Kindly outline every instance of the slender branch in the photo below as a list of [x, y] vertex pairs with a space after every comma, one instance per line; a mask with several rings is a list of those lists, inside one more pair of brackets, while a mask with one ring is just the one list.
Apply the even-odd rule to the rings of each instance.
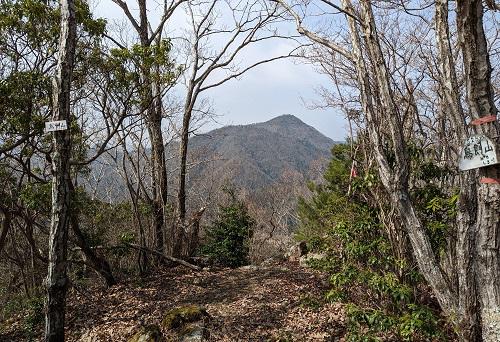
[[283, 0], [270, 0], [278, 3], [286, 9], [287, 11], [295, 20], [297, 30], [300, 34], [305, 36], [317, 43], [322, 45], [340, 54], [346, 58], [352, 61], [353, 59], [352, 54], [348, 51], [342, 47], [336, 44], [332, 41], [323, 37], [319, 36], [318, 34], [311, 31], [306, 28], [302, 25], [302, 20], [296, 12]]
[[[164, 14], [163, 14], [159, 24], [154, 32], [152, 32], [150, 39], [149, 37], [148, 45], [152, 43], [159, 34], [161, 33], [166, 22], [172, 15], [177, 7], [182, 3], [188, 1], [186, 0], [180, 0], [170, 5], [172, 6], [168, 7], [167, 6], [165, 2], [164, 9]], [[215, 0], [214, 3], [216, 2]]]
[[141, 29], [138, 23], [135, 18], [134, 18], [127, 5], [124, 1], [120, 0], [111, 0], [115, 3], [122, 9], [129, 20], [134, 27], [137, 32], [140, 33], [141, 31]]
[[229, 80], [237, 78], [245, 73], [250, 70], [260, 65], [274, 61], [287, 58], [297, 57], [301, 57], [302, 56], [291, 53], [287, 55], [283, 55], [271, 58], [257, 62], [249, 66], [237, 73], [231, 75], [223, 79], [218, 82], [199, 88], [199, 92], [201, 92], [211, 88], [216, 87], [223, 84]]
[[340, 12], [350, 17], [356, 21], [361, 24], [361, 22], [358, 17], [354, 15], [352, 11], [347, 11], [349, 10], [344, 9], [328, 0], [319, 0], [326, 4], [334, 8]]

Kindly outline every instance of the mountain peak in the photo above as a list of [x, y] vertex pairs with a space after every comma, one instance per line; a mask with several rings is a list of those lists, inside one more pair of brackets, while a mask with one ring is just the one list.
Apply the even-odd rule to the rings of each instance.
[[272, 133], [291, 138], [312, 145], [321, 150], [329, 152], [334, 143], [332, 140], [322, 134], [311, 126], [305, 123], [295, 116], [290, 114], [286, 114], [274, 118], [266, 122], [254, 124], [254, 126]]
[[193, 181], [212, 179], [214, 183], [227, 179], [238, 186], [253, 190], [265, 187], [279, 181], [285, 172], [291, 171], [301, 175], [306, 179], [317, 179], [321, 174], [316, 166], [325, 166], [330, 156], [330, 150], [334, 142], [296, 117], [288, 114], [279, 116], [265, 122], [243, 125], [223, 127], [201, 136], [195, 136], [190, 139], [190, 156], [203, 156], [203, 160], [213, 160], [210, 164], [201, 163], [190, 170], [190, 176]]
[[300, 124], [305, 125], [305, 123], [295, 116], [291, 114], [285, 114], [276, 117], [264, 123], [281, 124]]

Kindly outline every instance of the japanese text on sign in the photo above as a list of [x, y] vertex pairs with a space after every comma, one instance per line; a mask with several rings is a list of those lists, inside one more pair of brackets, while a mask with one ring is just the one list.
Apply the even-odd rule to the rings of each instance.
[[65, 130], [67, 129], [67, 124], [66, 120], [63, 120], [59, 121], [54, 121], [46, 122], [45, 125], [45, 132], [49, 132]]
[[474, 135], [466, 140], [463, 148], [459, 164], [459, 169], [463, 171], [482, 167], [496, 164], [498, 163], [497, 154], [495, 148], [495, 144], [489, 139], [483, 135]]

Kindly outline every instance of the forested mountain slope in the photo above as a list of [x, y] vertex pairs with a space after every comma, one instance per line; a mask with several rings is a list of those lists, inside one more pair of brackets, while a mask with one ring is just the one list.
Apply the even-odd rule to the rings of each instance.
[[[330, 150], [335, 142], [292, 115], [282, 115], [266, 122], [255, 124], [223, 127], [191, 138], [189, 143], [188, 166], [188, 188], [206, 192], [208, 187], [216, 189], [225, 184], [231, 184], [251, 192], [276, 183], [287, 173], [292, 173], [306, 180], [316, 180], [320, 178], [330, 158]], [[104, 200], [114, 201], [128, 198], [126, 186], [120, 175], [122, 155], [120, 151], [115, 151], [114, 161], [109, 155], [104, 155], [92, 165], [91, 175], [85, 181], [89, 189], [97, 187], [97, 191]], [[168, 144], [166, 151], [168, 160], [167, 165], [169, 171], [169, 192], [176, 187], [178, 144], [174, 141]], [[149, 177], [146, 171], [144, 177]]]
[[[266, 122], [247, 125], [223, 127], [199, 136], [193, 137], [190, 141], [191, 161], [197, 165], [190, 170], [190, 180], [195, 183], [212, 178], [219, 179], [224, 178], [228, 181], [243, 188], [250, 189], [260, 188], [278, 181], [285, 171], [291, 171], [298, 172], [306, 178], [311, 178], [315, 179], [319, 177], [330, 156], [330, 149], [335, 142], [292, 115], [283, 115]], [[196, 164], [197, 160], [203, 162]]]

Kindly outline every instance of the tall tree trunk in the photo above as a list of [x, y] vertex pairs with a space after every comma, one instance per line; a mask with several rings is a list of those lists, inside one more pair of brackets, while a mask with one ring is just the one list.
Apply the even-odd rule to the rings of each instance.
[[[410, 198], [408, 191], [408, 162], [404, 140], [402, 134], [403, 128], [400, 116], [396, 108], [386, 65], [380, 45], [375, 22], [370, 2], [366, 0], [362, 0], [361, 5], [361, 15], [364, 43], [367, 48], [367, 57], [377, 66], [372, 70], [368, 70], [363, 53], [361, 40], [356, 21], [350, 15], [346, 16], [348, 21], [352, 39], [353, 51], [357, 72], [357, 78], [360, 88], [363, 109], [367, 117], [370, 138], [373, 143], [381, 180], [401, 218], [413, 249], [413, 253], [421, 271], [432, 288], [437, 299], [444, 311], [448, 313], [455, 313], [457, 306], [456, 299], [449, 282], [439, 265], [423, 226], [417, 215]], [[396, 159], [394, 167], [389, 166], [380, 131], [380, 126], [383, 119], [389, 122], [388, 126]], [[375, 75], [375, 82], [380, 100], [380, 108], [375, 108], [375, 98], [372, 92], [369, 76], [372, 71]], [[354, 13], [350, 0], [343, 0], [345, 10], [349, 13]]]
[[71, 137], [69, 127], [71, 117], [70, 108], [70, 100], [71, 84], [76, 42], [75, 0], [61, 0], [61, 28], [57, 69], [53, 87], [53, 120], [66, 120], [68, 124], [68, 129], [63, 131], [57, 131], [53, 133], [52, 178], [52, 208], [49, 241], [49, 260], [47, 280], [47, 302], [45, 336], [45, 341], [56, 342], [64, 341], [65, 302], [68, 283], [67, 274], [67, 242], [69, 221], [70, 217], [69, 213], [71, 193], [70, 188], [70, 167]]
[[187, 164], [187, 156], [189, 137], [189, 132], [190, 114], [184, 114], [183, 125], [181, 136], [181, 140], [179, 150], [180, 161], [179, 168], [179, 175], [178, 198], [178, 218], [180, 222], [184, 222], [186, 217], [186, 186]]
[[153, 195], [153, 220], [155, 240], [155, 250], [160, 253], [164, 253], [164, 233], [163, 231], [165, 219], [165, 208], [167, 201], [167, 175], [165, 157], [165, 151], [161, 128], [161, 113], [157, 113], [152, 108], [148, 108], [150, 113], [147, 120], [148, 130], [151, 140], [152, 175]]
[[[476, 257], [475, 247], [477, 202], [475, 172], [468, 172], [459, 174], [461, 191], [458, 202], [457, 226], [454, 250], [457, 274], [452, 276], [457, 277], [455, 282], [458, 295], [458, 304], [456, 322], [458, 334], [462, 341], [475, 341], [480, 340], [481, 332], [478, 304], [474, 261]], [[435, 19], [437, 44], [439, 55], [440, 87], [443, 93], [444, 104], [451, 117], [451, 122], [456, 142], [461, 143], [466, 140], [468, 133], [464, 113], [460, 99], [460, 92], [456, 74], [456, 70], [451, 48], [448, 15], [448, 0], [437, 0], [436, 5], [436, 12]]]
[[[188, 83], [188, 86], [184, 108], [182, 128], [180, 136], [181, 139], [179, 147], [179, 172], [177, 198], [177, 220], [173, 237], [173, 256], [180, 256], [182, 253], [184, 241], [186, 237], [186, 187], [187, 165], [187, 158], [189, 139], [189, 133], [193, 108], [199, 94], [200, 84], [196, 84], [197, 63], [194, 63], [191, 77]], [[195, 47], [194, 52], [195, 56], [197, 56], [197, 50]]]
[[[152, 153], [155, 165], [157, 189], [155, 200], [158, 214], [156, 221], [157, 228], [156, 231], [157, 251], [163, 253], [165, 244], [164, 237], [164, 227], [167, 214], [166, 212], [168, 184], [168, 179], [165, 154], [165, 144], [162, 133], [163, 104], [161, 84], [158, 80], [154, 80], [151, 85], [153, 97], [152, 112], [153, 116], [152, 120], [151, 131], [153, 144]], [[157, 64], [154, 71], [158, 76], [161, 71]], [[161, 35], [157, 36], [156, 44], [161, 44]], [[161, 221], [161, 228], [159, 225]]]
[[178, 210], [177, 221], [175, 225], [175, 232], [173, 238], [173, 246], [172, 255], [177, 257], [181, 256], [186, 236], [185, 237], [186, 205], [186, 186], [187, 164], [187, 157], [189, 138], [189, 128], [191, 117], [191, 110], [186, 109], [184, 113], [182, 130], [181, 133], [181, 139], [179, 149], [179, 169], [178, 190], [177, 197], [178, 205], [177, 212]]
[[[385, 61], [370, 0], [359, 0], [359, 11], [355, 10], [350, 0], [341, 0], [351, 36], [352, 53], [346, 52], [333, 42], [303, 29], [299, 16], [294, 15], [300, 33], [354, 61], [362, 108], [366, 118], [367, 127], [374, 150], [381, 182], [388, 193], [392, 203], [397, 210], [413, 249], [413, 253], [421, 272], [429, 284], [444, 313], [457, 325], [459, 337], [463, 341], [500, 341], [500, 218], [500, 187], [492, 178], [498, 181], [500, 173], [499, 165], [485, 167], [477, 171], [468, 171], [460, 175], [460, 196], [458, 207], [455, 241], [451, 243], [456, 260], [454, 266], [455, 273], [443, 270], [429, 240], [426, 230], [412, 202], [409, 189], [409, 159], [405, 144], [404, 129], [398, 107], [394, 101], [393, 90], [394, 86]], [[491, 83], [491, 69], [483, 26], [483, 9], [481, 0], [458, 0], [457, 5], [457, 25], [462, 48], [467, 88], [467, 99], [472, 119], [497, 115]], [[443, 106], [451, 111], [451, 124], [454, 129], [456, 142], [461, 143], [469, 134], [461, 101], [449, 37], [448, 18], [448, 0], [438, 0], [436, 4], [436, 31], [438, 43], [440, 78], [440, 92], [443, 96]], [[489, 136], [493, 140], [500, 136], [500, 128], [497, 120], [475, 127], [476, 132]], [[394, 154], [395, 163], [389, 163], [389, 154]], [[478, 181], [478, 177], [489, 178], [488, 183]], [[285, 3], [284, 7], [293, 13]]]
[[181, 140], [179, 148], [179, 171], [178, 201], [178, 218], [180, 222], [184, 223], [186, 216], [186, 186], [187, 164], [187, 157], [189, 138], [189, 132], [193, 107], [194, 100], [192, 100], [195, 89], [194, 88], [194, 84], [190, 84], [188, 92], [188, 96], [184, 110], [182, 130], [181, 133]]
[[[500, 250], [500, 185], [480, 183], [477, 189], [477, 204], [478, 202], [476, 237], [475, 245], [476, 251], [476, 277], [480, 306], [482, 337], [482, 341], [500, 341]], [[470, 109], [470, 115], [472, 119], [476, 119], [487, 116], [497, 116], [497, 110], [494, 103], [494, 93], [491, 81], [491, 67], [483, 24], [483, 3], [479, 0], [459, 0], [457, 4], [457, 28], [462, 51], [467, 92], [466, 98]], [[496, 152], [500, 150], [500, 144], [494, 139], [500, 136], [500, 125], [497, 121], [480, 125], [475, 128], [476, 133], [483, 134], [491, 138], [496, 145]], [[479, 169], [479, 177], [500, 179], [500, 165], [493, 165]], [[465, 171], [470, 174], [474, 172]]]
[[[165, 150], [161, 126], [162, 120], [162, 113], [155, 107], [155, 102], [162, 99], [154, 99], [154, 84], [151, 77], [151, 68], [147, 65], [141, 65], [141, 85], [142, 87], [141, 110], [145, 120], [151, 144], [151, 154], [152, 164], [151, 171], [153, 194], [153, 221], [155, 240], [155, 250], [160, 253], [164, 254], [164, 235], [163, 231], [165, 218], [165, 206], [167, 202], [167, 174], [165, 156]], [[139, 30], [140, 41], [143, 48], [150, 48], [151, 44], [148, 31], [147, 5], [146, 0], [138, 0], [140, 17]]]

